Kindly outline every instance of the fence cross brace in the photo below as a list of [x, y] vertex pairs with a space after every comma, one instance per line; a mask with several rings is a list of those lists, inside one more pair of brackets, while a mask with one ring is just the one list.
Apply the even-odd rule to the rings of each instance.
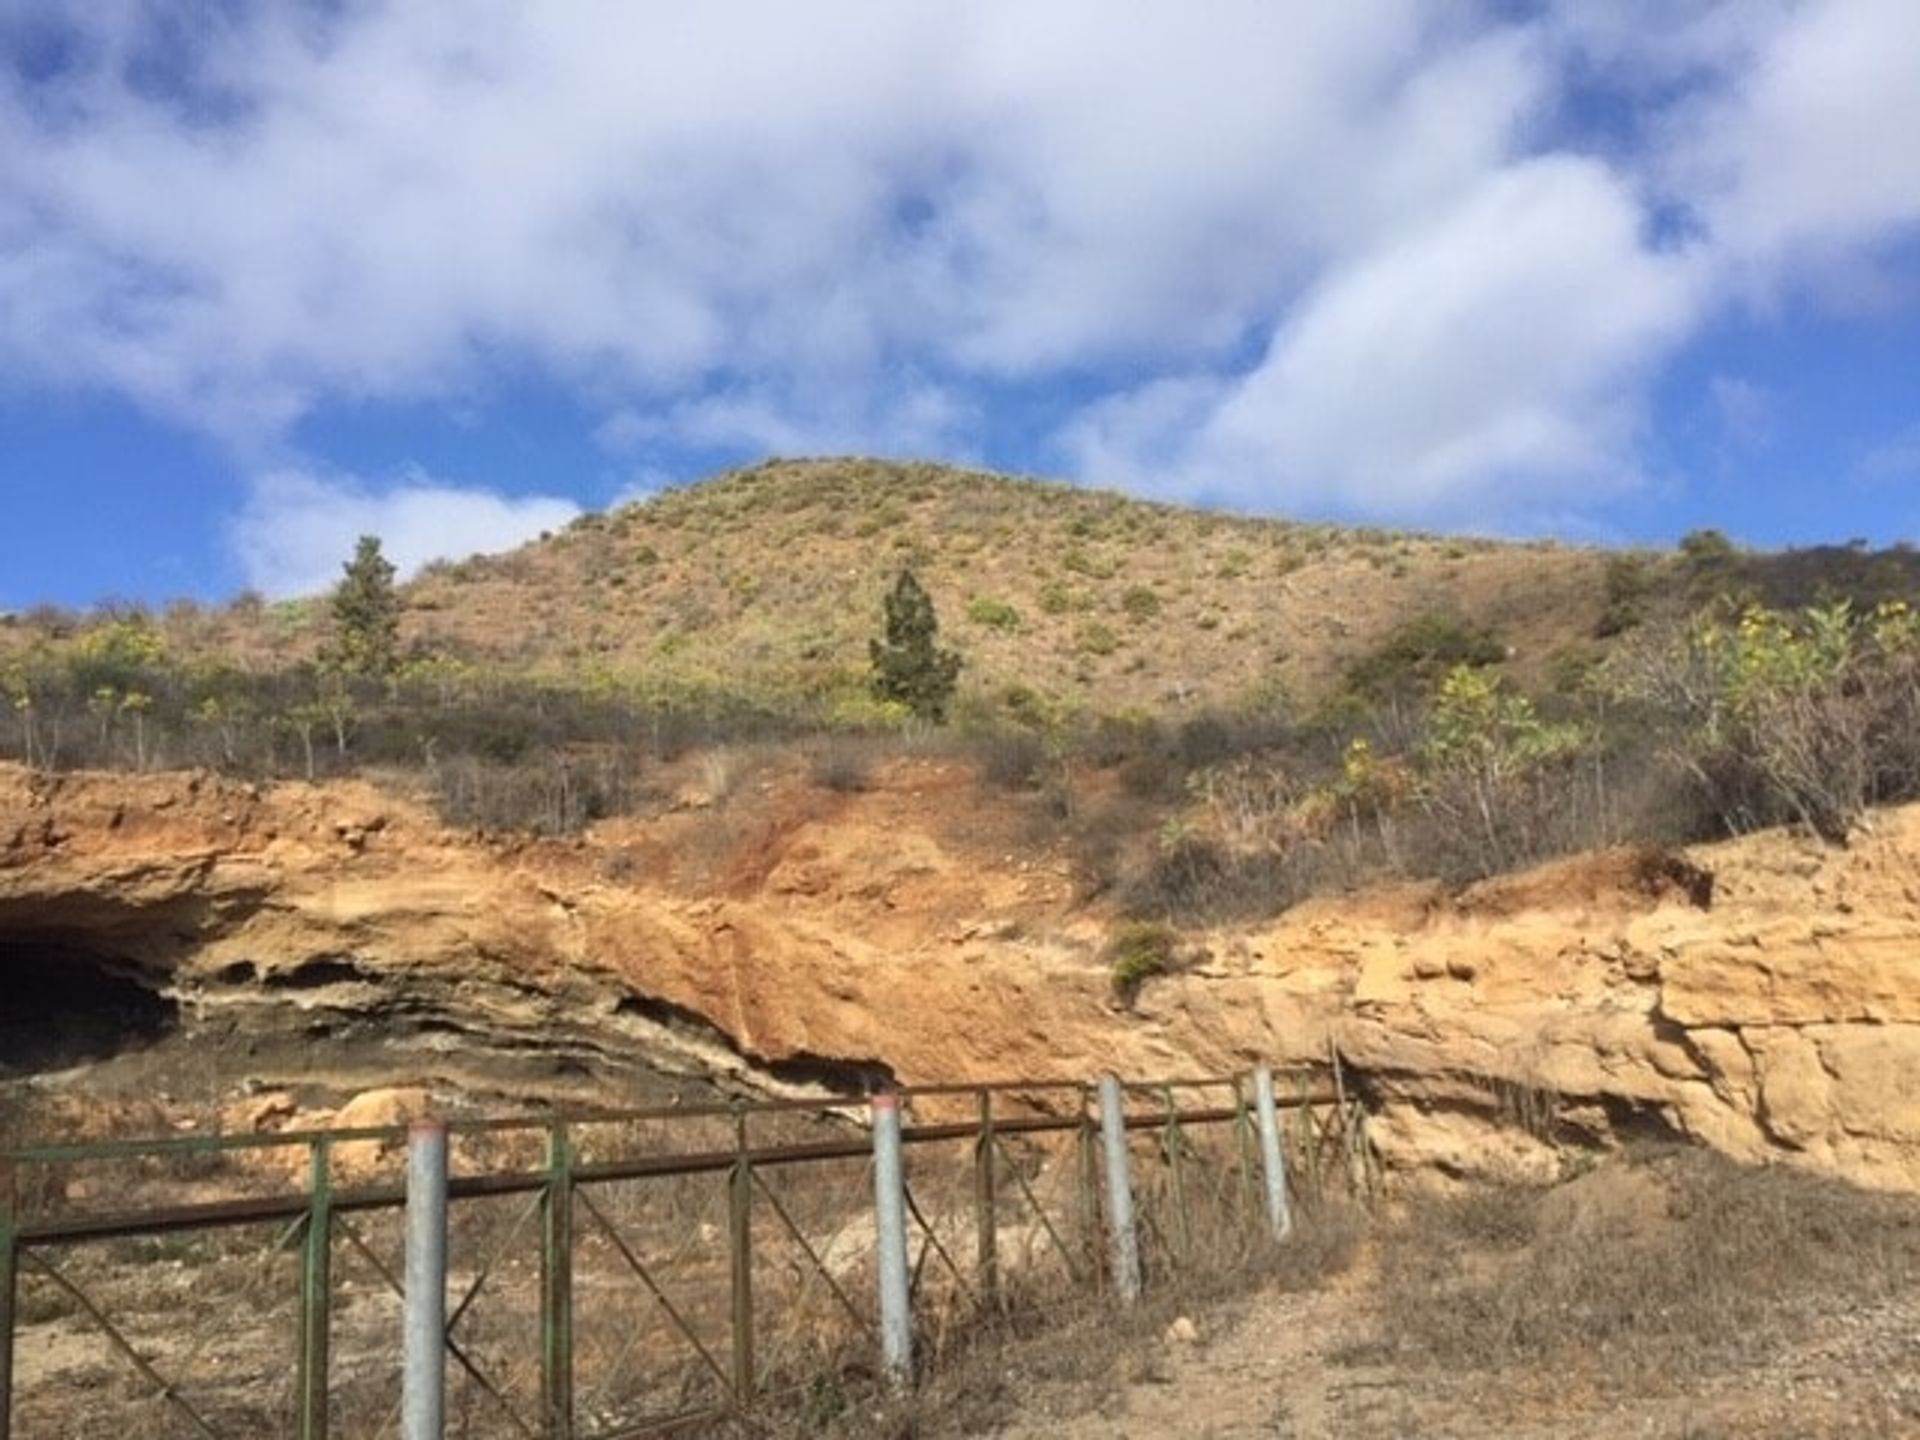
[[[446, 1351], [493, 1402], [510, 1424], [529, 1440], [539, 1440], [534, 1432], [518, 1414], [498, 1387], [479, 1367], [477, 1363], [449, 1332], [442, 1337]], [[405, 1287], [344, 1217], [336, 1217], [335, 1224], [383, 1282], [398, 1296], [405, 1298]], [[396, 1399], [381, 1433], [391, 1429], [399, 1419], [403, 1399]]]
[[[813, 1268], [810, 1273], [817, 1273], [846, 1312], [871, 1340], [878, 1341], [872, 1325], [848, 1297], [828, 1267], [809, 1242], [760, 1172], [755, 1172], [754, 1179], [761, 1192], [770, 1203], [776, 1216], [804, 1253]], [[835, 1240], [847, 1228], [844, 1222], [834, 1233]], [[804, 1285], [796, 1301], [805, 1295]]]
[[[646, 1267], [583, 1190], [575, 1195], [576, 1202], [604, 1233], [619, 1255], [662, 1308], [670, 1321], [719, 1380], [726, 1393], [734, 1395], [733, 1377], [718, 1362], [683, 1317]], [[735, 1396], [737, 1403], [744, 1403], [745, 1397]]]
[[114, 1348], [121, 1352], [160, 1397], [183, 1413], [207, 1440], [224, 1440], [222, 1434], [181, 1395], [175, 1383], [164, 1378], [84, 1291], [41, 1254], [27, 1249], [25, 1259], [42, 1272], [79, 1305]]
[[1068, 1269], [1070, 1277], [1076, 1284], [1084, 1282], [1084, 1276], [1075, 1258], [1073, 1249], [1067, 1245], [1054, 1226], [1044, 1207], [1035, 1196], [1020, 1168], [1004, 1151], [996, 1136], [994, 1144], [1008, 1164], [1008, 1168], [1034, 1215], [1060, 1254]]

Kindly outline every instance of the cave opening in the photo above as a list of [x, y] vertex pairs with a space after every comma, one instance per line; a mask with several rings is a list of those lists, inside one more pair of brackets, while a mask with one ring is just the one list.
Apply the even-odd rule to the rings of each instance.
[[164, 1038], [178, 1023], [178, 1005], [160, 993], [154, 979], [124, 959], [68, 937], [0, 933], [0, 1077], [53, 1071], [145, 1048]]

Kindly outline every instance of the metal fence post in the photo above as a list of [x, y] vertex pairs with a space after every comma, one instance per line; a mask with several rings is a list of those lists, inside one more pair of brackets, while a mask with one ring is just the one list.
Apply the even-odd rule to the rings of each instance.
[[975, 1219], [977, 1235], [977, 1272], [983, 1304], [990, 1310], [998, 1311], [1000, 1304], [996, 1178], [997, 1144], [994, 1133], [991, 1090], [983, 1088], [978, 1092], [978, 1133], [975, 1152]]
[[1140, 1259], [1135, 1224], [1123, 1093], [1118, 1078], [1107, 1074], [1099, 1082], [1102, 1139], [1104, 1152], [1108, 1225], [1113, 1279], [1122, 1303], [1129, 1305], [1138, 1300], [1141, 1289]]
[[752, 1201], [753, 1179], [749, 1154], [746, 1110], [735, 1109], [735, 1160], [729, 1176], [729, 1239], [731, 1282], [732, 1366], [735, 1404], [744, 1411], [752, 1402], [755, 1386], [755, 1347], [752, 1276]]
[[1271, 1232], [1275, 1240], [1286, 1240], [1292, 1227], [1286, 1170], [1271, 1067], [1261, 1065], [1254, 1073], [1255, 1109], [1259, 1135], [1267, 1214]]
[[17, 1283], [16, 1266], [17, 1235], [15, 1170], [12, 1161], [0, 1159], [0, 1440], [8, 1440], [11, 1429], [15, 1304]]
[[329, 1139], [318, 1138], [309, 1147], [310, 1190], [301, 1254], [297, 1403], [300, 1440], [326, 1440], [329, 1426], [329, 1368], [330, 1356], [332, 1208]]
[[1092, 1087], [1082, 1086], [1080, 1090], [1081, 1121], [1076, 1136], [1076, 1162], [1078, 1174], [1078, 1208], [1079, 1240], [1087, 1270], [1097, 1287], [1108, 1270], [1099, 1262], [1100, 1240], [1100, 1165], [1097, 1140], [1098, 1127], [1091, 1110], [1093, 1099]]
[[405, 1220], [404, 1311], [403, 1440], [444, 1440], [447, 1255], [448, 1135], [444, 1121], [419, 1121], [409, 1128]]
[[1245, 1227], [1251, 1231], [1258, 1206], [1255, 1193], [1252, 1127], [1243, 1083], [1237, 1075], [1232, 1081], [1232, 1092], [1234, 1115], [1233, 1124], [1238, 1176], [1240, 1183], [1242, 1219]]
[[912, 1360], [911, 1303], [908, 1263], [900, 1107], [897, 1095], [882, 1093], [871, 1098], [877, 1256], [882, 1368], [892, 1386], [903, 1389], [910, 1381]]
[[1193, 1238], [1191, 1211], [1186, 1185], [1183, 1158], [1185, 1139], [1180, 1127], [1176, 1096], [1172, 1086], [1168, 1084], [1163, 1090], [1167, 1114], [1162, 1143], [1169, 1167], [1169, 1175], [1173, 1197], [1181, 1264], [1192, 1264]]
[[556, 1123], [548, 1129], [547, 1156], [548, 1176], [543, 1201], [542, 1272], [542, 1391], [546, 1434], [556, 1440], [572, 1440], [574, 1414], [573, 1277], [573, 1155], [569, 1129], [564, 1123]]

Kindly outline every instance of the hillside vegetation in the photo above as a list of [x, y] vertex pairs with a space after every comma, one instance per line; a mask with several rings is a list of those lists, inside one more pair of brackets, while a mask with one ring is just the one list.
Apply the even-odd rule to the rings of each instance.
[[[989, 790], [1013, 797], [1079, 845], [1089, 896], [1110, 891], [1134, 914], [1182, 919], [1278, 909], [1300, 894], [1380, 874], [1466, 879], [1598, 842], [1684, 840], [1788, 819], [1839, 839], [1864, 807], [1920, 790], [1920, 643], [1906, 599], [1920, 593], [1920, 556], [1854, 546], [1754, 555], [1702, 531], [1671, 552], [1615, 552], [1253, 520], [927, 464], [822, 460], [768, 463], [580, 521], [517, 552], [436, 565], [397, 593], [397, 645], [382, 637], [379, 666], [353, 661], [328, 598], [145, 610], [112, 603], [84, 616], [41, 609], [0, 623], [1, 753], [39, 767], [202, 765], [250, 776], [333, 774], [368, 767], [425, 785], [458, 822], [559, 832], [660, 800], [664, 767], [717, 747], [800, 746], [822, 786], [854, 789], [879, 750], [904, 746], [963, 751]], [[871, 683], [882, 599], [909, 569], [937, 607], [940, 641], [965, 659], [946, 726], [931, 730]]]

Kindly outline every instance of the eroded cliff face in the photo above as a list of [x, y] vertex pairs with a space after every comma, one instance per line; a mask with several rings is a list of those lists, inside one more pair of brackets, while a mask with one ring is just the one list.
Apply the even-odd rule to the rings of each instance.
[[1378, 1109], [1374, 1135], [1389, 1164], [1467, 1174], [1548, 1173], [1579, 1149], [1648, 1134], [1689, 1138], [1746, 1159], [1784, 1159], [1875, 1186], [1920, 1190], [1920, 808], [1884, 813], [1845, 850], [1779, 832], [1666, 857], [1586, 856], [1451, 896], [1420, 886], [1307, 903], [1269, 925], [1201, 936], [1183, 972], [1150, 984], [1132, 1012], [1115, 1006], [1100, 953], [1109, 917], [1077, 901], [1065, 858], [1029, 847], [954, 766], [902, 761], [856, 796], [815, 791], [800, 775], [771, 775], [720, 807], [693, 796], [649, 819], [608, 822], [578, 841], [513, 842], [448, 832], [417, 807], [364, 784], [254, 788], [199, 775], [39, 777], [0, 767], [0, 984], [75, 1014], [115, 976], [173, 1004], [179, 1028], [232, 1043], [271, 1033], [301, 1035], [317, 1071], [356, 1029], [404, 1038], [413, 1078], [456, 1080], [538, 1059], [514, 1074], [592, 1076], [616, 1090], [635, 1068], [855, 1089], [863, 1079], [1083, 1078], [1109, 1068], [1140, 1075], [1225, 1071], [1261, 1058], [1283, 1065], [1323, 1065], [1332, 1051]]

